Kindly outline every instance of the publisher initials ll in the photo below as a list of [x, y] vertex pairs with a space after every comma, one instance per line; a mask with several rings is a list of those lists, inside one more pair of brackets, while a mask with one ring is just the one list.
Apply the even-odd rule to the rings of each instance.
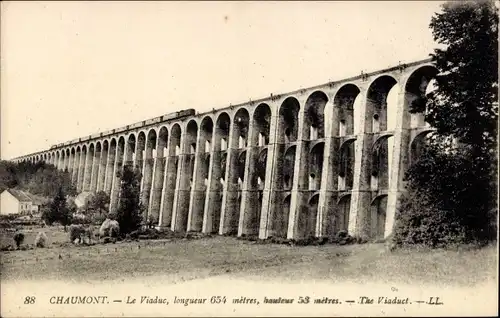
[[439, 301], [439, 297], [430, 297], [428, 304], [431, 305], [443, 305], [443, 303]]

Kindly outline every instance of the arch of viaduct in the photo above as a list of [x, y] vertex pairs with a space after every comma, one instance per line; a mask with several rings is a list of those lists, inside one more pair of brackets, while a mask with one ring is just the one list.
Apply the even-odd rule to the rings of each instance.
[[[431, 131], [424, 122], [424, 115], [409, 113], [410, 104], [424, 95], [428, 83], [437, 73], [428, 59], [350, 78], [200, 114], [191, 109], [159, 117], [110, 131], [56, 145], [47, 150], [17, 158], [12, 161], [46, 162], [69, 172], [78, 192], [106, 191], [111, 197], [110, 211], [117, 210], [120, 180], [117, 172], [129, 164], [142, 172], [141, 200], [147, 208], [147, 217], [157, 220], [160, 227], [168, 227], [175, 231], [191, 231], [235, 235], [257, 235], [263, 239], [271, 236], [297, 239], [312, 236], [321, 237], [334, 235], [341, 230], [346, 230], [352, 235], [368, 238], [387, 237], [391, 233], [399, 196], [404, 190], [403, 176], [410, 162], [418, 153], [423, 136]], [[387, 130], [387, 95], [394, 86], [398, 86], [397, 110], [394, 130]], [[354, 132], [354, 100], [359, 100], [358, 130]], [[388, 139], [392, 139], [392, 164], [389, 168]]]

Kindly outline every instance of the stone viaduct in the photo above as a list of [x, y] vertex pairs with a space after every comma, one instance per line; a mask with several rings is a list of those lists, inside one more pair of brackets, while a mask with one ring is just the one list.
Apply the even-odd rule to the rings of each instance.
[[[69, 172], [79, 192], [106, 191], [111, 197], [110, 210], [116, 210], [119, 199], [120, 180], [116, 173], [127, 164], [141, 170], [141, 200], [147, 208], [148, 217], [158, 221], [158, 227], [168, 227], [175, 231], [189, 231], [235, 235], [257, 235], [262, 239], [272, 236], [297, 239], [310, 236], [325, 237], [334, 235], [341, 230], [347, 230], [351, 235], [372, 238], [386, 237], [391, 233], [399, 195], [404, 191], [404, 173], [419, 151], [424, 136], [432, 131], [424, 121], [424, 114], [410, 114], [409, 105], [424, 95], [428, 84], [437, 72], [427, 59], [312, 87], [203, 113], [189, 109], [55, 145], [48, 150], [13, 159], [13, 161], [44, 161]], [[394, 130], [387, 130], [387, 95], [393, 86], [398, 86], [397, 107]], [[359, 100], [358, 130], [354, 131], [354, 101]], [[388, 141], [392, 137], [392, 164], [389, 170]]]

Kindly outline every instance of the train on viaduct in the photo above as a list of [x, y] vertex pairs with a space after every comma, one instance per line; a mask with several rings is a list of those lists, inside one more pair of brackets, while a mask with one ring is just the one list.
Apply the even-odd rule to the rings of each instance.
[[[405, 190], [404, 173], [418, 155], [425, 136], [433, 130], [424, 122], [425, 114], [409, 112], [411, 104], [423, 97], [430, 81], [438, 73], [430, 58], [390, 68], [283, 94], [272, 94], [265, 98], [202, 113], [187, 109], [105, 132], [54, 145], [50, 149], [16, 158], [12, 161], [46, 162], [68, 172], [79, 193], [104, 191], [110, 195], [110, 211], [116, 211], [120, 197], [120, 171], [126, 164], [140, 170], [142, 175], [140, 198], [146, 209], [144, 217], [158, 221], [157, 226], [175, 231], [213, 233], [222, 235], [257, 236], [261, 239], [276, 237], [295, 239], [310, 237], [331, 237], [343, 229], [353, 236], [371, 239], [384, 238], [391, 234], [399, 198]], [[398, 87], [396, 111], [388, 115], [395, 117], [394, 129], [388, 130], [387, 96], [392, 87]], [[353, 112], [355, 101], [359, 111]], [[358, 128], [354, 129], [355, 113]]]

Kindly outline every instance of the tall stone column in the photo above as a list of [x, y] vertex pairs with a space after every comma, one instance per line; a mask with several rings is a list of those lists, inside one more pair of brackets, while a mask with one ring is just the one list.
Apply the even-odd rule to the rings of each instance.
[[160, 213], [161, 201], [164, 179], [165, 169], [166, 163], [166, 159], [163, 154], [163, 149], [159, 149], [154, 159], [154, 163], [152, 183], [152, 187], [150, 195], [148, 212], [154, 219], [158, 218], [158, 224], [161, 225], [162, 223]]
[[[67, 155], [66, 158], [66, 168], [68, 171], [69, 173], [70, 167], [71, 154], [69, 155]], [[41, 156], [40, 161], [43, 161], [43, 157], [42, 158]]]
[[109, 144], [107, 149], [103, 147], [101, 153], [99, 163], [98, 175], [97, 179], [96, 192], [102, 191], [104, 190], [104, 186], [106, 174], [107, 160], [108, 158], [109, 146]]
[[90, 190], [93, 193], [95, 193], [97, 188], [97, 182], [100, 164], [101, 154], [101, 152], [96, 149], [94, 152], [94, 155], [92, 161]]
[[147, 220], [149, 216], [148, 211], [149, 213], [149, 199], [151, 190], [152, 178], [153, 176], [154, 160], [152, 157], [152, 149], [149, 144], [145, 151], [144, 155], [143, 174], [141, 186], [140, 200], [146, 209], [144, 212], [144, 220]]
[[404, 175], [409, 166], [410, 144], [411, 140], [410, 117], [408, 106], [411, 102], [412, 96], [406, 93], [403, 84], [398, 97], [398, 103], [396, 125], [394, 133], [393, 153], [392, 165], [390, 173], [391, 177], [389, 184], [386, 218], [384, 237], [388, 237], [393, 230], [396, 212], [399, 206], [399, 199], [401, 194], [405, 192], [405, 186]]
[[208, 178], [208, 184], [205, 196], [202, 232], [208, 234], [213, 233], [214, 224], [219, 228], [220, 219], [215, 218], [216, 215], [220, 215], [221, 209], [221, 203], [220, 197], [223, 190], [220, 181], [222, 174], [221, 163], [222, 151], [220, 151], [221, 145], [221, 138], [215, 129], [212, 140], [212, 144], [214, 145], [210, 154], [210, 158]]
[[75, 151], [72, 170], [72, 182], [76, 187], [78, 183], [78, 175], [80, 160], [80, 152], [77, 152]]
[[190, 188], [191, 176], [191, 161], [194, 160], [194, 154], [186, 153], [187, 147], [183, 144], [181, 147], [181, 153], [179, 156], [179, 166], [177, 172], [177, 178], [172, 215], [172, 231], [176, 231], [185, 232], [187, 229], [187, 225], [189, 209]]
[[90, 150], [88, 148], [85, 160], [85, 167], [83, 185], [83, 191], [90, 191], [91, 180], [92, 168], [93, 159], [93, 155]]
[[68, 156], [65, 154], [64, 158], [63, 156], [62, 165], [62, 169], [60, 169], [64, 172], [68, 167]]
[[238, 225], [238, 236], [245, 235], [253, 235], [258, 234], [258, 230], [260, 223], [260, 218], [257, 212], [262, 208], [258, 206], [259, 201], [258, 198], [259, 193], [256, 182], [256, 165], [258, 158], [260, 149], [257, 144], [256, 132], [254, 119], [250, 120], [248, 133], [249, 139], [246, 155], [244, 174], [244, 179], [241, 196], [242, 196], [241, 202], [239, 222]]
[[325, 131], [325, 141], [323, 165], [323, 169], [321, 179], [321, 183], [318, 207], [318, 212], [316, 228], [316, 237], [330, 237], [334, 235], [334, 224], [338, 211], [337, 203], [338, 175], [339, 139], [338, 137], [339, 125], [339, 109], [336, 104], [333, 108], [330, 127], [330, 131]]
[[[57, 159], [57, 164], [56, 166], [58, 170], [63, 170], [63, 158], [61, 154]], [[36, 163], [36, 159], [34, 159], [33, 162]]]
[[371, 154], [373, 142], [373, 133], [368, 132], [368, 128], [371, 127], [368, 121], [372, 121], [371, 112], [367, 112], [367, 107], [373, 107], [371, 103], [367, 98], [366, 92], [362, 91], [361, 94], [363, 102], [359, 121], [360, 129], [355, 142], [355, 158], [353, 178], [353, 188], [351, 192], [351, 203], [348, 230], [349, 235], [366, 238], [370, 237], [370, 219], [371, 189], [371, 177], [370, 172]]
[[[279, 173], [283, 171], [277, 166], [280, 164], [278, 159], [280, 154], [284, 155], [284, 146], [280, 147], [277, 133], [281, 133], [278, 130], [279, 115], [275, 115], [271, 117], [269, 141], [266, 168], [266, 176], [264, 186], [261, 215], [260, 219], [259, 234], [259, 239], [265, 239], [272, 235], [273, 235], [272, 222], [276, 211], [281, 208], [278, 198], [281, 198], [280, 188], [278, 190], [280, 178]], [[275, 110], [274, 114], [278, 114], [278, 110]]]
[[291, 194], [291, 199], [287, 239], [297, 239], [302, 238], [301, 227], [300, 222], [302, 213], [307, 215], [308, 210], [307, 201], [306, 203], [307, 197], [303, 190], [307, 190], [307, 178], [309, 157], [308, 154], [308, 146], [309, 142], [305, 140], [308, 132], [304, 128], [305, 124], [304, 101], [300, 101], [302, 105], [299, 114], [298, 136], [296, 148], [296, 152], [293, 183]]
[[204, 209], [204, 199], [206, 188], [204, 184], [203, 171], [205, 163], [205, 154], [203, 142], [205, 141], [203, 128], [199, 127], [196, 145], [196, 150], [193, 175], [193, 179], [190, 196], [187, 229], [187, 231], [194, 231], [199, 232], [202, 230]]
[[135, 153], [135, 157], [133, 160], [133, 167], [141, 173], [141, 193], [142, 191], [143, 175], [144, 169], [143, 164], [144, 166], [144, 158], [145, 142], [146, 141], [139, 137], [142, 136], [139, 134], [137, 138], [136, 145], [134, 152]]
[[169, 148], [169, 156], [165, 160], [165, 171], [163, 181], [163, 186], [160, 209], [160, 227], [167, 227], [172, 228], [173, 207], [177, 184], [177, 176], [179, 160], [178, 156], [175, 153], [175, 146]]
[[105, 174], [104, 187], [104, 191], [109, 195], [111, 195], [111, 190], [113, 185], [114, 175], [115, 171], [114, 170], [116, 154], [117, 154], [117, 149], [116, 143], [113, 147], [110, 143], [109, 147], [106, 166]]
[[80, 151], [79, 161], [78, 166], [77, 188], [77, 192], [80, 193], [83, 191], [83, 187], [85, 170], [85, 166], [86, 152], [84, 155], [83, 151]]
[[72, 178], [72, 174], [74, 166], [75, 154], [71, 152], [70, 153], [68, 163], [68, 171], [70, 178]]
[[223, 189], [223, 194], [219, 232], [220, 235], [231, 233], [236, 230], [237, 232], [238, 222], [235, 217], [236, 213], [236, 209], [239, 209], [238, 202], [238, 187], [237, 178], [238, 144], [238, 137], [236, 134], [236, 130], [235, 123], [232, 123], [229, 135], [229, 139], [226, 162], [226, 180]]
[[118, 144], [117, 147], [114, 166], [112, 178], [113, 178], [112, 185], [110, 201], [110, 212], [114, 213], [117, 211], [119, 199], [119, 195], [121, 188], [121, 177], [119, 176], [119, 172], [122, 172], [126, 158], [125, 157], [125, 146], [127, 144], [125, 141], [125, 145], [122, 145]]
[[65, 153], [65, 155], [63, 159], [62, 171], [64, 172], [68, 167], [68, 157]]

